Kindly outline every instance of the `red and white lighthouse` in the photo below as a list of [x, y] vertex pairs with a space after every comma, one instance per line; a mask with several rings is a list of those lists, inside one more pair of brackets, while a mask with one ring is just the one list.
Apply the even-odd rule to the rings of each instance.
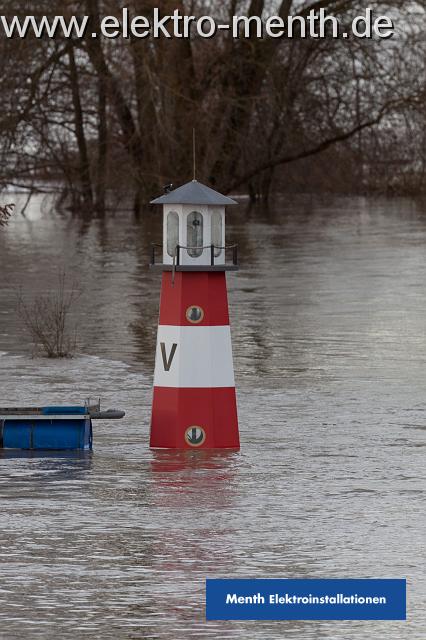
[[[163, 206], [163, 258], [160, 264], [156, 263], [154, 246], [151, 267], [163, 271], [155, 365], [150, 444], [151, 448], [239, 448], [239, 437], [225, 271], [238, 269], [236, 246], [225, 248], [225, 206], [237, 204], [235, 201], [194, 180], [152, 201]], [[232, 264], [226, 264], [226, 250], [232, 249]]]

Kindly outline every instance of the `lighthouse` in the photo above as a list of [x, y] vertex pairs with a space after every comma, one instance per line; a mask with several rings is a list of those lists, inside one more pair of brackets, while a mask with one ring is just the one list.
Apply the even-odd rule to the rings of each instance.
[[[239, 448], [239, 437], [226, 281], [226, 271], [238, 269], [237, 245], [225, 246], [225, 206], [238, 204], [232, 199], [195, 180], [190, 182], [150, 202], [163, 206], [163, 245], [153, 245], [151, 268], [162, 271], [162, 282], [155, 365], [150, 438], [150, 447], [155, 448], [193, 449], [210, 448]], [[157, 262], [156, 247], [162, 248], [162, 260]], [[227, 261], [227, 254], [233, 257]]]

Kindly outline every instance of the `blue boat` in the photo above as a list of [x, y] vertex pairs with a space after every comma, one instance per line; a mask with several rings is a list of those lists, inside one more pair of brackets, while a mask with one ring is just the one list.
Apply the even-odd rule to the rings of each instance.
[[125, 416], [125, 412], [117, 410], [100, 411], [100, 402], [96, 405], [90, 405], [88, 402], [81, 406], [57, 406], [0, 408], [0, 449], [47, 450], [92, 450], [92, 419], [119, 419]]

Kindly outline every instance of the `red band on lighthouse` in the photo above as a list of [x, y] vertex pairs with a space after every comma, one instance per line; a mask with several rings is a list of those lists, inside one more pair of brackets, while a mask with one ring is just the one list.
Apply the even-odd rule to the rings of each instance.
[[[198, 324], [203, 325], [229, 325], [229, 319], [226, 283], [223, 282], [224, 272], [185, 272], [185, 278], [175, 276], [173, 286], [172, 283], [171, 272], [167, 272], [168, 277], [163, 278], [161, 296], [159, 325], [187, 325], [191, 324], [186, 314], [187, 309], [195, 304], [201, 307], [204, 311], [204, 316]], [[183, 272], [175, 275], [182, 276]]]

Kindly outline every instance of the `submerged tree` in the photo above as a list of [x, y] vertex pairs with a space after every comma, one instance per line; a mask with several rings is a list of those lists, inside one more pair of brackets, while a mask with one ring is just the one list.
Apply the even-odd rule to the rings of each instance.
[[8, 205], [4, 205], [4, 206], [0, 205], [0, 227], [2, 226], [6, 226], [7, 223], [10, 217], [15, 206], [14, 204], [9, 204]]
[[35, 348], [35, 352], [39, 351], [49, 358], [60, 358], [71, 357], [75, 354], [78, 344], [78, 328], [76, 324], [72, 324], [72, 316], [83, 293], [82, 287], [75, 281], [70, 282], [65, 271], [61, 270], [58, 274], [56, 289], [49, 293], [27, 302], [21, 290], [18, 294], [18, 311], [23, 321], [26, 330]]

